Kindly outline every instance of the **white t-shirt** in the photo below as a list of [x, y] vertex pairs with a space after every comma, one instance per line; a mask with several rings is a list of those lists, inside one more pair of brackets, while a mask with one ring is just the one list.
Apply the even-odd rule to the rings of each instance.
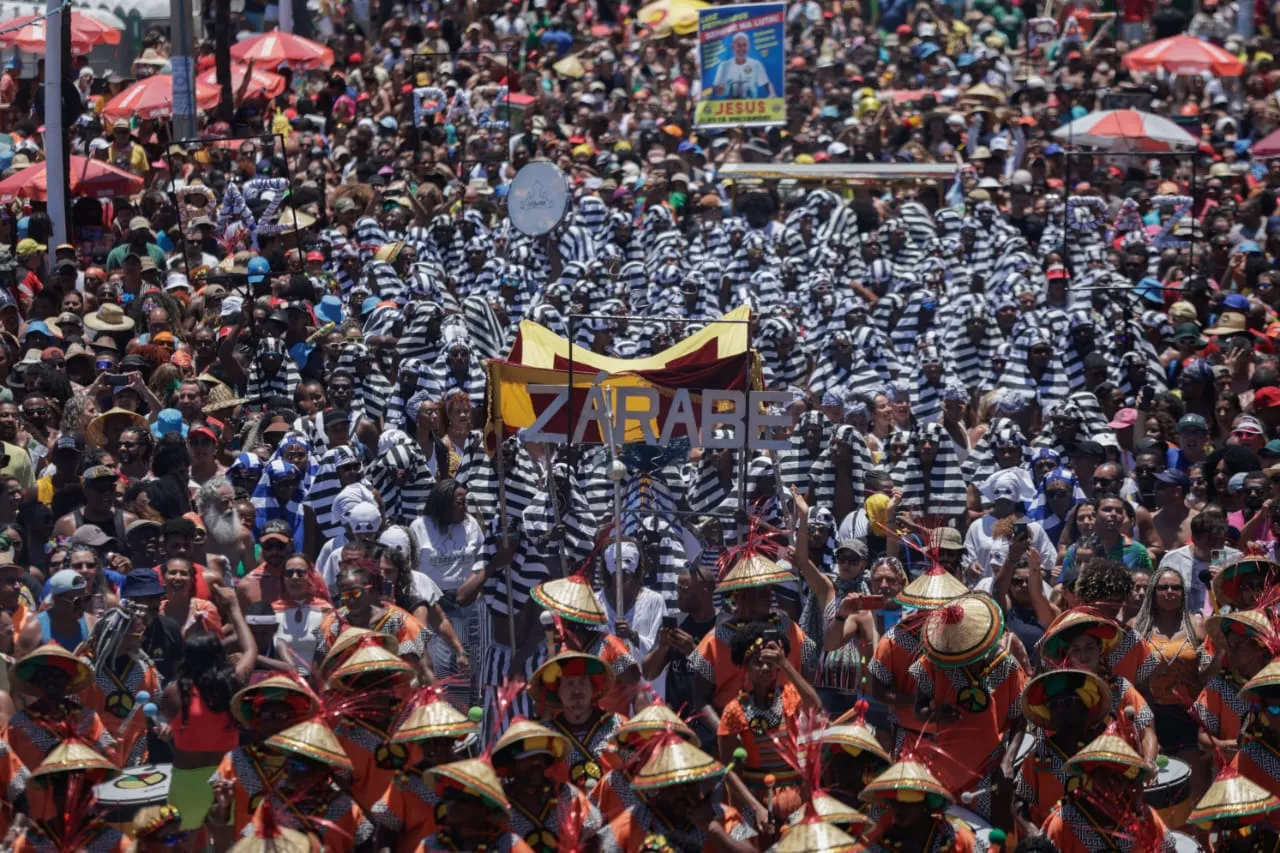
[[320, 625], [325, 613], [330, 608], [311, 605], [276, 610], [278, 628], [275, 636], [277, 652], [283, 654], [281, 647], [286, 644], [302, 661], [309, 663], [313, 660], [318, 642]]
[[448, 592], [456, 591], [470, 575], [472, 566], [480, 556], [483, 546], [483, 534], [479, 523], [469, 514], [461, 524], [454, 524], [442, 531], [428, 518], [420, 517], [411, 522], [410, 529], [419, 545], [418, 571], [430, 578], [441, 591]]
[[[629, 612], [623, 615], [639, 638], [639, 649], [635, 648], [629, 640], [626, 641], [639, 662], [656, 644], [657, 634], [661, 627], [662, 619], [666, 612], [665, 600], [658, 592], [642, 586]], [[614, 610], [605, 596], [597, 594], [597, 598], [603, 606], [608, 619], [608, 630], [616, 635], [616, 618]], [[614, 583], [612, 576], [606, 575], [608, 583]]]
[[[992, 515], [984, 515], [978, 522], [970, 525], [966, 534], [964, 549], [964, 565], [967, 567], [976, 561], [984, 577], [992, 576], [994, 568], [1002, 564], [1007, 556], [1010, 542], [1008, 538], [994, 538], [992, 533], [996, 520]], [[1042, 567], [1046, 573], [1051, 573], [1056, 564], [1057, 556], [1056, 548], [1039, 523], [1026, 521], [1032, 547], [1039, 553]]]
[[767, 74], [762, 64], [758, 60], [748, 57], [740, 64], [735, 58], [718, 64], [714, 85], [717, 90], [723, 87], [724, 93], [718, 97], [738, 99], [756, 97], [758, 89], [767, 87], [769, 82]]

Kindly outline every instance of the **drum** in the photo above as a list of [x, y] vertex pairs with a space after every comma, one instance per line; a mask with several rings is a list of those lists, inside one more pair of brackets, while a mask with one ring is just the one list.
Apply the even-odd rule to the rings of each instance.
[[127, 768], [119, 776], [94, 787], [94, 793], [98, 801], [107, 811], [106, 821], [116, 829], [127, 834], [132, 833], [133, 819], [137, 811], [146, 806], [165, 804], [168, 800], [172, 775], [172, 764], [159, 764]]
[[1204, 853], [1204, 848], [1192, 837], [1180, 832], [1173, 831], [1168, 834], [1173, 840], [1176, 853]]
[[566, 215], [570, 201], [569, 185], [563, 172], [549, 161], [535, 161], [521, 168], [514, 177], [510, 185], [507, 200], [508, 214], [513, 226], [522, 233], [529, 236], [539, 236], [549, 233], [557, 227]]
[[1023, 734], [1017, 753], [1015, 754], [1013, 766], [1016, 771], [1020, 770], [1021, 766], [1034, 749], [1035, 739], [1029, 732]]
[[1172, 756], [1162, 756], [1158, 762], [1164, 766], [1159, 767], [1156, 779], [1147, 784], [1144, 800], [1156, 810], [1168, 828], [1175, 829], [1185, 825], [1192, 807], [1191, 796], [1191, 767], [1185, 762]]
[[975, 813], [958, 804], [948, 808], [947, 813], [949, 817], [954, 818], [968, 825], [978, 839], [982, 842], [984, 847], [989, 840], [989, 836], [993, 827], [985, 820]]

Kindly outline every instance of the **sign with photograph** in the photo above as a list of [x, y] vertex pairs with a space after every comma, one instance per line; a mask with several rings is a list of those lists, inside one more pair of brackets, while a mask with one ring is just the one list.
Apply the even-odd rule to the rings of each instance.
[[785, 90], [786, 46], [785, 24], [786, 6], [783, 2], [745, 5], [717, 6], [698, 10], [698, 39], [701, 74], [701, 88], [695, 123], [700, 126], [782, 125], [786, 120]]

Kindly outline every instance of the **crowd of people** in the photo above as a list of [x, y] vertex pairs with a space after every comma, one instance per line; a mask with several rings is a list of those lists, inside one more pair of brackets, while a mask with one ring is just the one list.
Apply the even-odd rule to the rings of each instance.
[[[74, 198], [60, 245], [45, 202], [20, 195], [0, 216], [0, 847], [17, 851], [666, 851], [1233, 852], [1280, 850], [1280, 172], [1253, 149], [1279, 123], [1273, 9], [1258, 2], [1253, 28], [1230, 2], [1070, 3], [1040, 11], [1010, 0], [791, 3], [786, 14], [786, 114], [775, 127], [696, 128], [699, 57], [674, 0], [662, 17], [604, 1], [430, 2], [321, 4], [294, 18], [333, 51], [332, 63], [274, 63], [286, 85], [272, 96], [246, 68], [229, 104], [200, 115], [200, 140], [178, 140], [165, 118], [105, 118], [104, 104], [128, 83], [79, 55], [70, 149], [143, 179], [136, 195]], [[522, 323], [537, 323], [581, 352], [624, 360], [657, 355], [747, 305], [755, 387], [783, 392], [784, 450], [543, 444], [495, 430], [486, 362], [508, 358]], [[1059, 144], [1051, 134], [1067, 121], [1133, 104], [1188, 128], [1200, 146], [1168, 158]], [[0, 78], [0, 167], [9, 178], [45, 158], [42, 71], [13, 58]], [[539, 160], [556, 165], [570, 188], [564, 219], [549, 236], [530, 237], [513, 226], [505, 205], [516, 172]], [[1224, 47], [1245, 65], [1242, 75], [1130, 70], [1122, 58], [1141, 43], [1185, 33]], [[889, 165], [882, 183], [752, 178], [726, 165]], [[164, 72], [171, 44], [149, 31], [134, 76]], [[259, 32], [279, 10], [247, 1], [232, 30]], [[904, 164], [957, 164], [953, 180], [908, 181]], [[214, 67], [211, 40], [196, 65]]]

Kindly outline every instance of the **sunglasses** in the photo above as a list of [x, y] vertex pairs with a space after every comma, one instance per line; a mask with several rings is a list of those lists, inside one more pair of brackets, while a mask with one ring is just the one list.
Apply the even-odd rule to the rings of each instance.
[[262, 550], [285, 550], [288, 546], [284, 543], [274, 539], [261, 543]]
[[1025, 587], [1029, 587], [1029, 578], [1017, 578], [1015, 577], [1010, 580], [1011, 587], [1020, 588]]
[[348, 602], [358, 601], [364, 597], [369, 588], [367, 587], [359, 587], [351, 589], [339, 591], [339, 597], [341, 601]]
[[308, 575], [308, 570], [302, 569], [304, 570], [288, 570], [284, 571], [284, 576], [288, 578], [306, 578]]
[[1181, 593], [1184, 587], [1180, 584], [1159, 584], [1154, 588], [1159, 592], [1177, 592]]

